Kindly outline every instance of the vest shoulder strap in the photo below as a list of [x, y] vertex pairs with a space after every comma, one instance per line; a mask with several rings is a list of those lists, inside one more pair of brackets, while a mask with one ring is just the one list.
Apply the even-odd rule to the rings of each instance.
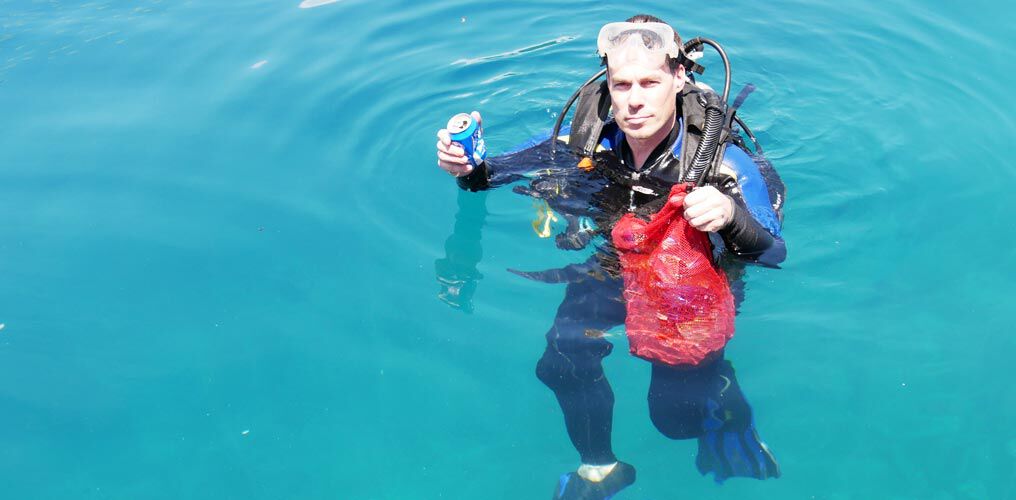
[[580, 154], [589, 157], [593, 155], [599, 143], [603, 129], [607, 120], [610, 107], [610, 98], [606, 82], [602, 81], [597, 84], [591, 84], [581, 89], [573, 120], [568, 142], [570, 146]]
[[[592, 157], [596, 151], [608, 119], [611, 104], [606, 80], [583, 87], [580, 91], [568, 141], [569, 146], [580, 155]], [[680, 109], [684, 123], [684, 136], [678, 157], [680, 163], [678, 167], [681, 174], [687, 168], [701, 140], [705, 121], [705, 108], [700, 102], [697, 95], [701, 92], [714, 92], [691, 83], [678, 95]], [[724, 145], [733, 139], [728, 116], [726, 119], [719, 140], [719, 146], [713, 161], [717, 164], [722, 161]], [[718, 168], [713, 167], [713, 171], [717, 172]]]

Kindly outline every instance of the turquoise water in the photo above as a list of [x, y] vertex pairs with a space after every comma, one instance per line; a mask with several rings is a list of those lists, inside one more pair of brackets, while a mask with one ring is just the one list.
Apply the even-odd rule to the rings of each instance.
[[[522, 280], [505, 268], [544, 269], [580, 259], [532, 233], [532, 201], [503, 188], [485, 195], [463, 194], [434, 166], [434, 132], [455, 112], [480, 109], [491, 150], [501, 152], [550, 127], [563, 101], [597, 66], [594, 37], [600, 25], [645, 10], [674, 23], [684, 36], [708, 35], [724, 43], [734, 65], [735, 89], [750, 81], [760, 87], [742, 109], [789, 187], [785, 231], [790, 253], [783, 270], [752, 269], [730, 354], [762, 434], [782, 464], [783, 478], [771, 481], [732, 480], [720, 487], [695, 472], [695, 442], [667, 440], [650, 425], [645, 399], [650, 367], [627, 354], [623, 339], [605, 363], [616, 395], [614, 450], [639, 470], [639, 480], [618, 499], [721, 498], [1016, 498], [1016, 395], [1008, 372], [1016, 347], [1010, 324], [1016, 241], [1010, 229], [1016, 168], [1007, 151], [1016, 137], [1008, 79], [1016, 73], [1014, 7], [998, 2], [765, 2], [604, 4], [600, 2], [441, 3], [344, 1], [305, 10], [290, 1], [112, 2], [0, 0], [0, 331], [0, 476], [5, 498], [210, 498], [549, 498], [558, 475], [578, 465], [554, 398], [532, 373], [564, 287]], [[471, 314], [439, 301], [435, 260], [483, 247]], [[462, 234], [480, 233], [477, 214], [486, 207], [482, 236], [447, 241], [459, 211]]]

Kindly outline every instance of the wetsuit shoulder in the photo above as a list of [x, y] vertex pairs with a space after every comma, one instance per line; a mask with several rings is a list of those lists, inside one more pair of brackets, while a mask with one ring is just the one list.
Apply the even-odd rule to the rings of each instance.
[[765, 265], [776, 266], [786, 258], [786, 246], [781, 234], [782, 226], [779, 210], [782, 204], [782, 191], [777, 204], [771, 199], [770, 190], [757, 162], [741, 148], [729, 143], [725, 149], [720, 171], [728, 180], [720, 184], [721, 190], [736, 202], [732, 222], [718, 232], [728, 250], [741, 259]]
[[[728, 144], [725, 150], [721, 171], [728, 171], [736, 180], [737, 190], [750, 214], [774, 236], [781, 236], [781, 216], [777, 211], [782, 205], [783, 193], [771, 191], [766, 178], [762, 174], [759, 164], [741, 148], [732, 144]], [[779, 204], [771, 199], [771, 194], [777, 194]]]

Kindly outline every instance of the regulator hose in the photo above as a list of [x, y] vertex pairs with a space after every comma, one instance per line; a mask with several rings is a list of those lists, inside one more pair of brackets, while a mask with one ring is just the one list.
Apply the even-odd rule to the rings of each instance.
[[557, 140], [565, 117], [569, 109], [585, 87], [591, 84], [607, 72], [607, 68], [604, 68], [591, 77], [576, 90], [568, 100], [559, 114], [555, 122], [551, 137], [551, 147], [550, 151], [552, 159], [556, 152]]
[[702, 37], [697, 37], [684, 44], [683, 49], [685, 53], [691, 52], [702, 45], [710, 45], [719, 55], [723, 63], [725, 72], [723, 92], [722, 93], [722, 100], [725, 104], [728, 98], [731, 81], [731, 70], [728, 57], [721, 45], [714, 40]]
[[705, 108], [705, 117], [702, 137], [693, 156], [690, 167], [685, 174], [681, 182], [691, 182], [701, 187], [706, 177], [705, 172], [712, 163], [719, 143], [719, 139], [723, 128], [724, 116], [723, 103], [718, 95], [712, 92], [700, 92], [697, 97], [699, 104]]
[[[724, 84], [721, 102], [725, 104], [728, 97], [731, 81], [731, 70], [729, 60], [725, 51], [720, 44], [710, 38], [697, 37], [684, 44], [682, 50], [685, 54], [681, 54], [687, 63], [695, 63], [684, 55], [703, 45], [708, 45], [715, 49], [723, 62], [725, 73]], [[551, 157], [555, 156], [558, 137], [564, 120], [569, 109], [585, 87], [593, 83], [607, 72], [607, 68], [603, 68], [579, 87], [568, 100], [557, 117], [551, 136], [550, 152]], [[719, 118], [713, 119], [722, 121], [723, 112], [719, 111]], [[711, 115], [707, 113], [707, 131]], [[697, 72], [701, 73], [704, 68], [698, 67]], [[700, 151], [696, 150], [696, 158]], [[703, 172], [705, 167], [701, 167]]]
[[756, 137], [751, 130], [737, 114], [734, 114], [733, 119], [747, 135], [752, 142], [755, 148], [755, 155], [764, 155], [763, 149], [761, 145], [758, 141]]
[[697, 37], [684, 44], [683, 48], [686, 53], [690, 52], [703, 45], [709, 45], [717, 52], [723, 62], [725, 73], [722, 97], [712, 92], [700, 92], [697, 98], [699, 102], [705, 109], [705, 120], [702, 137], [692, 159], [691, 165], [685, 174], [683, 182], [691, 182], [698, 186], [702, 185], [707, 177], [707, 169], [712, 165], [723, 128], [725, 115], [725, 110], [731, 82], [731, 71], [728, 57], [721, 45], [715, 41], [704, 37]]

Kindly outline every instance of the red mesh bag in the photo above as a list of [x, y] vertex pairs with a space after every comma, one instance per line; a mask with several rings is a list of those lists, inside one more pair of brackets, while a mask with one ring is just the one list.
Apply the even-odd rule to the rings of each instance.
[[722, 349], [734, 333], [734, 301], [726, 277], [713, 266], [708, 236], [692, 227], [683, 217], [683, 201], [691, 184], [677, 184], [671, 190], [669, 202], [647, 222], [629, 213], [624, 215], [612, 230], [612, 240], [618, 251], [621, 263], [627, 312], [626, 327], [631, 353], [641, 358], [670, 365], [696, 365], [712, 353]]

